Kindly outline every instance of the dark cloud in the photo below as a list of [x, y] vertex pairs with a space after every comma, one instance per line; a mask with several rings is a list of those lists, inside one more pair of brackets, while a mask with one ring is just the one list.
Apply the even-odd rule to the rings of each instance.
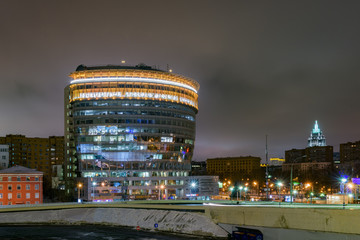
[[330, 144], [337, 147], [341, 142], [360, 140], [358, 101], [360, 41], [359, 14], [360, 3], [356, 1], [250, 1], [159, 1], [62, 1], [54, 2], [36, 1], [1, 1], [0, 6], [0, 53], [1, 84], [0, 93], [0, 135], [11, 133], [21, 133], [34, 136], [63, 135], [63, 89], [69, 82], [68, 75], [77, 65], [116, 64], [125, 58], [129, 64], [145, 63], [165, 69], [168, 64], [178, 73], [196, 79], [201, 84], [200, 95], [200, 108], [197, 121], [197, 135], [195, 159], [201, 160], [217, 156], [249, 155], [264, 156], [265, 134], [269, 135], [270, 156], [283, 156], [286, 149], [304, 147], [314, 121], [318, 120]]

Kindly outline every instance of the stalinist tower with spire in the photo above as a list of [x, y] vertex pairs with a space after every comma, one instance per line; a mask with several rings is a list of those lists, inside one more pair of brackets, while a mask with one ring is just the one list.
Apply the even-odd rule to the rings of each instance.
[[308, 139], [308, 147], [321, 146], [326, 146], [326, 139], [319, 127], [316, 119], [315, 124], [313, 129], [312, 129], [310, 137]]

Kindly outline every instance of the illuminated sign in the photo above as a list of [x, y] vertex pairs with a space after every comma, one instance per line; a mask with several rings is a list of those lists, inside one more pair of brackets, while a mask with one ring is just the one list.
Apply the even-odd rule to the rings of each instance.
[[360, 178], [352, 178], [352, 182], [357, 185], [360, 185]]
[[270, 161], [285, 161], [285, 159], [279, 158], [270, 158]]
[[186, 194], [187, 197], [192, 197], [199, 196], [199, 194]]

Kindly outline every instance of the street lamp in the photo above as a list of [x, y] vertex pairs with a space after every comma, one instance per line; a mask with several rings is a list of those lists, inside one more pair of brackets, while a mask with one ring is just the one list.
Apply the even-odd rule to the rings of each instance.
[[248, 189], [246, 186], [244, 189], [245, 194], [244, 199], [246, 202], [246, 193]]
[[253, 184], [255, 187], [255, 195], [258, 195], [258, 185], [256, 181], [254, 181]]
[[314, 194], [314, 186], [310, 183], [306, 183], [305, 186], [305, 188], [307, 188], [311, 187], [310, 198], [310, 202], [311, 200], [310, 204], [312, 204], [312, 197]]
[[197, 182], [192, 182], [190, 185], [190, 195], [192, 198], [193, 192], [192, 190], [195, 189], [197, 184], [195, 183]]
[[279, 207], [281, 203], [281, 188], [283, 184], [280, 182], [277, 183], [278, 188], [279, 198]]
[[[243, 188], [241, 185], [238, 189], [239, 191], [240, 189], [240, 201], [241, 199], [241, 192]], [[237, 190], [237, 202], [239, 199], [239, 193]]]
[[78, 203], [81, 203], [80, 194], [80, 192], [82, 187], [82, 183], [78, 183], [78, 187], [77, 185], [78, 189]]
[[343, 198], [343, 209], [345, 209], [345, 183], [347, 182], [347, 178], [341, 178], [341, 183]]
[[[352, 183], [348, 183], [347, 186], [349, 190], [350, 188], [350, 194], [347, 196], [352, 197], [353, 197], [353, 190], [352, 190], [354, 186]], [[350, 200], [349, 198], [348, 202], [349, 204], [349, 200]]]

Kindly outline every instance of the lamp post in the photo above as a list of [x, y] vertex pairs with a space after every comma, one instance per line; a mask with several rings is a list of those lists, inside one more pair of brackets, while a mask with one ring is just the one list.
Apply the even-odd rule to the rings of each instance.
[[343, 198], [343, 209], [345, 209], [345, 183], [347, 182], [347, 178], [341, 178], [341, 183]]
[[80, 194], [80, 192], [82, 187], [82, 183], [78, 183], [78, 187], [77, 185], [78, 189], [78, 203], [81, 203]]
[[314, 194], [314, 186], [310, 183], [306, 183], [305, 188], [311, 187], [310, 198], [310, 204], [312, 204], [312, 197]]
[[258, 193], [258, 185], [256, 181], [254, 181], [253, 184], [255, 187], [255, 194], [257, 197]]
[[279, 200], [279, 207], [281, 204], [281, 186], [284, 185], [280, 182], [277, 183], [278, 188]]
[[[240, 190], [240, 202], [241, 200], [241, 192], [243, 188], [242, 186], [239, 186], [238, 190]], [[237, 202], [239, 199], [239, 191], [237, 191]]]
[[192, 190], [196, 188], [196, 183], [194, 182], [192, 182], [190, 186], [190, 195], [192, 198], [193, 193], [192, 195], [193, 191]]
[[244, 199], [246, 202], [246, 193], [248, 189], [246, 186], [244, 189], [245, 194]]
[[352, 190], [354, 186], [352, 183], [348, 183], [347, 186], [349, 190], [350, 188], [350, 194], [348, 195], [349, 199], [348, 197], [348, 204], [350, 201], [350, 196], [353, 197], [353, 190]]

